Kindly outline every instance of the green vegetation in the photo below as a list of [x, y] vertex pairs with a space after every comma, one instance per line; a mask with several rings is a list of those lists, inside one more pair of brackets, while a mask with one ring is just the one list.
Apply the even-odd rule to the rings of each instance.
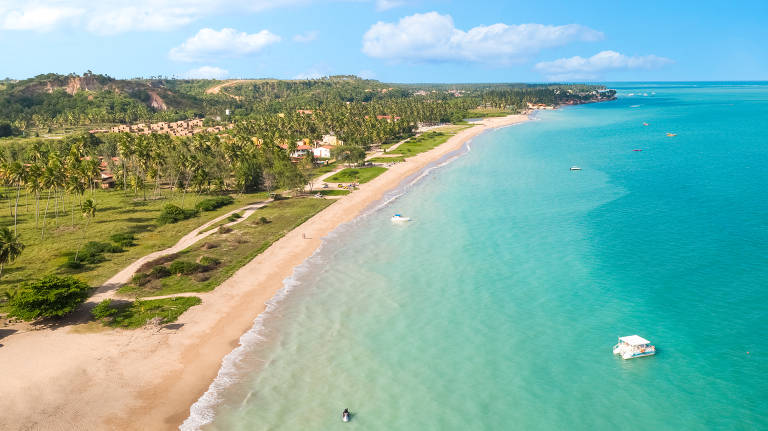
[[326, 182], [333, 183], [346, 183], [357, 182], [361, 184], [370, 181], [386, 171], [386, 168], [380, 167], [365, 167], [363, 168], [347, 168], [342, 170], [325, 180]]
[[113, 315], [117, 314], [118, 310], [117, 308], [112, 306], [112, 299], [105, 299], [94, 307], [91, 311], [92, 317], [97, 320], [101, 320], [112, 317]]
[[498, 117], [502, 117], [514, 114], [518, 112], [494, 108], [479, 108], [467, 111], [467, 118], [479, 118]]
[[8, 299], [9, 315], [28, 321], [51, 317], [60, 317], [71, 312], [86, 300], [91, 290], [87, 284], [72, 277], [61, 277], [50, 275], [37, 281], [26, 283], [16, 289], [5, 293]]
[[366, 160], [373, 163], [394, 163], [401, 162], [405, 160], [405, 156], [395, 156], [393, 157], [376, 157]]
[[157, 223], [160, 225], [170, 224], [189, 219], [198, 215], [199, 211], [192, 209], [186, 210], [172, 204], [166, 204], [163, 208], [163, 210], [160, 215], [157, 219]]
[[217, 196], [217, 197], [205, 199], [202, 200], [195, 205], [195, 209], [199, 211], [211, 211], [234, 203], [234, 199], [230, 196]]
[[342, 196], [347, 195], [351, 192], [349, 190], [339, 189], [323, 189], [325, 190], [320, 190], [315, 193], [319, 193], [324, 196]]
[[400, 154], [405, 157], [411, 157], [423, 152], [427, 151], [447, 141], [455, 133], [450, 133], [435, 131], [431, 131], [410, 139], [390, 152], [390, 154]]
[[139, 300], [118, 304], [111, 303], [107, 306], [109, 311], [98, 313], [101, 315], [108, 313], [106, 316], [109, 320], [106, 325], [113, 327], [118, 327], [128, 329], [133, 329], [142, 327], [151, 321], [156, 319], [157, 324], [165, 324], [173, 322], [189, 308], [200, 304], [203, 301], [198, 297], [176, 297], [172, 298], [151, 300]]
[[[6, 264], [0, 282], [0, 306], [3, 302], [1, 293], [28, 280], [38, 278], [43, 274], [74, 275], [91, 285], [100, 285], [122, 268], [144, 255], [172, 246], [183, 236], [204, 223], [229, 211], [226, 207], [214, 211], [201, 213], [198, 217], [181, 221], [174, 224], [159, 225], [155, 222], [160, 215], [164, 205], [170, 202], [181, 205], [182, 194], [163, 193], [162, 198], [146, 201], [120, 190], [94, 190], [93, 199], [99, 206], [99, 216], [88, 226], [87, 237], [100, 239], [98, 247], [90, 242], [82, 243], [85, 224], [77, 207], [72, 215], [70, 205], [60, 205], [57, 216], [52, 196], [47, 221], [47, 235], [41, 239], [40, 230], [42, 218], [36, 227], [34, 193], [27, 193], [22, 188], [18, 211], [18, 234], [26, 247], [12, 264]], [[265, 193], [237, 195], [235, 205], [242, 206], [268, 198]], [[6, 209], [0, 212], [0, 225], [13, 225], [13, 198], [10, 211], [6, 202], [0, 202]], [[81, 247], [77, 268], [68, 267], [68, 262], [74, 260], [74, 254]], [[186, 196], [185, 202], [187, 206], [194, 205], [195, 200], [207, 197]], [[94, 259], [87, 258], [89, 254], [97, 255]], [[44, 210], [44, 203], [40, 209], [41, 217]]]
[[118, 293], [122, 295], [139, 296], [158, 296], [186, 292], [200, 292], [212, 290], [228, 278], [236, 271], [266, 249], [273, 243], [314, 215], [334, 202], [330, 199], [292, 198], [271, 203], [260, 209], [249, 218], [234, 226], [229, 233], [214, 233], [205, 243], [196, 244], [173, 257], [172, 262], [166, 260], [146, 266], [151, 267], [168, 265], [170, 272], [182, 274], [160, 278], [152, 278], [147, 269], [142, 270], [140, 277], [131, 284], [121, 288]]

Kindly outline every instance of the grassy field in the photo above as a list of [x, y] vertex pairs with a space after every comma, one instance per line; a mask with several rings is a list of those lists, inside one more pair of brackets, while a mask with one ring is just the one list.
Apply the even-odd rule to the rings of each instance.
[[315, 193], [319, 193], [324, 196], [342, 196], [347, 195], [351, 192], [349, 190], [339, 189], [322, 189], [324, 190], [319, 190]]
[[366, 167], [364, 168], [347, 168], [342, 170], [325, 180], [325, 182], [332, 183], [347, 183], [354, 182], [365, 183], [375, 178], [387, 170], [386, 168], [380, 167]]
[[[171, 246], [191, 230], [216, 217], [246, 204], [266, 199], [266, 194], [233, 195], [235, 203], [211, 212], [202, 212], [196, 217], [173, 224], [158, 226], [156, 220], [164, 205], [171, 203], [181, 206], [181, 196], [164, 192], [165, 198], [143, 200], [141, 196], [137, 197], [117, 190], [97, 190], [92, 197], [98, 211], [85, 232], [85, 221], [78, 207], [78, 201], [65, 198], [65, 209], [59, 201], [59, 215], [55, 216], [55, 206], [52, 198], [49, 206], [44, 239], [41, 239], [41, 228], [36, 226], [34, 196], [26, 196], [23, 191], [19, 200], [18, 231], [26, 247], [19, 258], [13, 263], [6, 265], [0, 280], [0, 292], [27, 280], [39, 278], [49, 273], [73, 275], [94, 286], [101, 284], [119, 270], [138, 258], [151, 252]], [[133, 234], [135, 246], [124, 246], [121, 253], [103, 253], [104, 262], [87, 264], [82, 269], [71, 269], [64, 266], [69, 258], [86, 241], [96, 241], [109, 243], [112, 234]], [[8, 195], [15, 199], [10, 190], [5, 190], [0, 205], [0, 226], [6, 226], [13, 230], [13, 218], [8, 207]], [[184, 202], [184, 208], [193, 208], [195, 203], [205, 197], [187, 193]], [[39, 226], [41, 226], [46, 200], [41, 198]], [[90, 198], [92, 193], [88, 192], [84, 198]], [[72, 214], [72, 203], [76, 205]]]
[[401, 156], [396, 156], [392, 157], [377, 157], [369, 159], [367, 161], [375, 163], [386, 163], [401, 162], [405, 160], [405, 157]]
[[[236, 271], [266, 249], [273, 243], [323, 209], [336, 201], [332, 200], [297, 197], [274, 202], [258, 210], [246, 220], [231, 227], [231, 231], [220, 231], [213, 234], [205, 240], [179, 253], [173, 261], [178, 262], [186, 262], [190, 269], [187, 274], [168, 276], [152, 280], [141, 286], [134, 284], [124, 286], [117, 292], [122, 295], [138, 297], [158, 296], [184, 292], [202, 292], [212, 290], [228, 278]], [[260, 220], [263, 216], [268, 222], [263, 224]], [[171, 267], [172, 262], [166, 262], [164, 266]], [[151, 268], [145, 268], [145, 273], [151, 272]]]
[[134, 329], [144, 326], [151, 319], [158, 317], [162, 319], [162, 325], [173, 322], [190, 307], [198, 305], [202, 302], [200, 298], [196, 297], [177, 297], [171, 298], [143, 301], [139, 300], [128, 302], [119, 303], [114, 306], [117, 312], [110, 321], [108, 321], [107, 326], [129, 329]]
[[405, 158], [414, 156], [423, 152], [430, 150], [435, 147], [444, 143], [451, 137], [470, 126], [446, 126], [434, 131], [431, 131], [410, 139], [396, 148], [388, 152], [388, 154], [399, 154]]
[[502, 117], [514, 114], [516, 114], [516, 112], [492, 108], [483, 108], [481, 109], [476, 109], [468, 111], [469, 118], [477, 118], [498, 117]]

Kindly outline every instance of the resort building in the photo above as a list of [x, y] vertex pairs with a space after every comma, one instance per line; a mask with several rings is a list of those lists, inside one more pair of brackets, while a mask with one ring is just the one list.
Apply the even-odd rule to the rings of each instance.
[[315, 158], [318, 158], [327, 159], [331, 158], [331, 151], [333, 147], [328, 145], [323, 145], [325, 146], [320, 146], [313, 149], [313, 154]]

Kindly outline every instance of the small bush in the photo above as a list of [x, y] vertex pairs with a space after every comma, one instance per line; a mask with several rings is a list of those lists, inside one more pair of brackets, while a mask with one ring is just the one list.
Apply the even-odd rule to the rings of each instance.
[[232, 228], [225, 226], [220, 226], [218, 230], [219, 235], [220, 234], [225, 234], [230, 233], [234, 230]]
[[80, 254], [85, 254], [91, 256], [95, 256], [104, 253], [120, 253], [124, 251], [119, 245], [112, 244], [104, 242], [90, 241], [84, 245]]
[[162, 212], [158, 218], [157, 221], [159, 225], [171, 224], [197, 216], [198, 212], [197, 210], [186, 210], [172, 204], [168, 204], [164, 206], [164, 207]]
[[220, 264], [222, 262], [218, 259], [213, 257], [207, 256], [202, 256], [198, 261], [199, 264], [206, 267], [211, 268], [216, 266]]
[[91, 315], [92, 315], [94, 319], [99, 320], [109, 318], [115, 315], [118, 311], [116, 308], [112, 307], [112, 299], [105, 299], [94, 307], [91, 311]]
[[178, 274], [189, 275], [194, 274], [198, 272], [202, 272], [204, 267], [201, 265], [193, 262], [183, 261], [178, 260], [172, 263], [169, 268], [170, 272], [173, 274], [180, 275]]
[[26, 320], [33, 320], [48, 317], [60, 317], [73, 311], [88, 298], [91, 288], [86, 283], [70, 276], [61, 277], [53, 275], [48, 275], [40, 280], [23, 284], [12, 296], [9, 301], [10, 311], [8, 315]]
[[200, 247], [204, 250], [208, 250], [213, 249], [218, 247], [218, 244], [209, 242], [206, 242]]
[[237, 220], [242, 218], [242, 216], [238, 213], [234, 213], [227, 217], [227, 220], [230, 222], [238, 221]]
[[144, 273], [137, 273], [133, 275], [132, 279], [132, 283], [138, 286], [142, 286], [149, 282], [150, 280], [148, 274]]
[[134, 234], [130, 233], [117, 233], [119, 234], [114, 234], [110, 236], [110, 240], [115, 243], [122, 247], [131, 247], [136, 245], [135, 238]]
[[198, 211], [212, 211], [227, 205], [234, 203], [234, 199], [230, 196], [217, 196], [219, 197], [208, 198], [201, 201], [196, 204], [195, 207]]
[[152, 279], [159, 279], [163, 278], [168, 277], [171, 275], [171, 271], [166, 267], [162, 265], [158, 265], [158, 266], [153, 267], [149, 274], [147, 275]]
[[263, 216], [261, 216], [256, 223], [257, 224], [266, 224], [270, 223], [270, 220]]

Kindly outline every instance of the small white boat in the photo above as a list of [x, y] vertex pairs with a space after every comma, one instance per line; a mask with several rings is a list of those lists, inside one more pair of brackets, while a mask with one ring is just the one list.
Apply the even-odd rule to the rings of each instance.
[[573, 166], [569, 169], [572, 171], [579, 171], [583, 169], [577, 166]]
[[410, 217], [405, 217], [399, 214], [395, 214], [391, 219], [392, 222], [395, 223], [403, 222], [407, 222], [411, 220]]
[[613, 348], [613, 352], [615, 355], [619, 355], [624, 359], [631, 359], [646, 356], [655, 355], [656, 351], [655, 346], [651, 345], [651, 342], [637, 335], [630, 335], [632, 336], [619, 337], [618, 342]]
[[347, 410], [345, 410], [342, 414], [342, 421], [344, 422], [348, 422], [350, 421], [351, 415], [349, 411]]

